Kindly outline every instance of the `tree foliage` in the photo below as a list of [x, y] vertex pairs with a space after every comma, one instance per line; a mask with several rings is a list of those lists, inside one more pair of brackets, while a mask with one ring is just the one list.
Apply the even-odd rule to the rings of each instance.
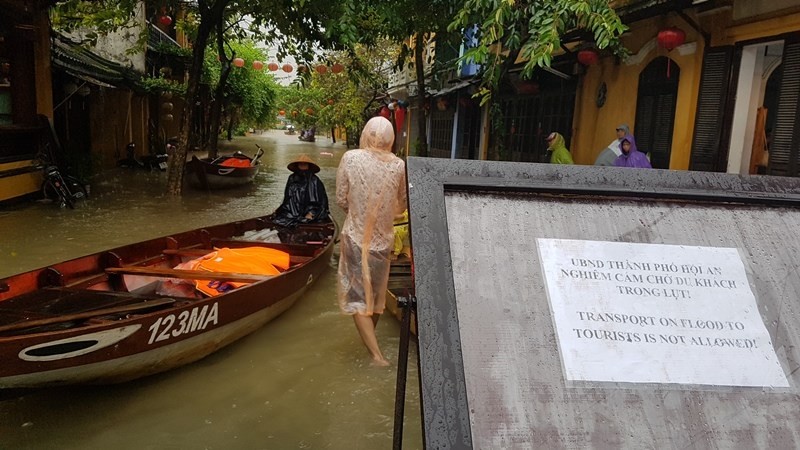
[[529, 78], [537, 67], [551, 66], [553, 55], [564, 48], [563, 35], [570, 33], [585, 40], [592, 40], [598, 49], [607, 49], [618, 55], [624, 55], [625, 51], [618, 37], [627, 29], [607, 0], [512, 0], [504, 1], [482, 0], [467, 0], [456, 14], [450, 26], [451, 31], [476, 26], [477, 44], [465, 53], [464, 58], [484, 66], [481, 93], [486, 101], [510, 68], [518, 58], [525, 61], [520, 75], [524, 78]]

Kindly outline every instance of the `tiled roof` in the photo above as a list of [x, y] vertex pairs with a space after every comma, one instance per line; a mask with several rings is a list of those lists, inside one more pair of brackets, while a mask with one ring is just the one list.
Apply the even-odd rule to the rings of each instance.
[[51, 50], [53, 66], [79, 78], [92, 82], [99, 81], [104, 84], [139, 91], [143, 90], [140, 81], [142, 76], [130, 68], [104, 58], [92, 52], [88, 49], [62, 35], [58, 34], [54, 38]]

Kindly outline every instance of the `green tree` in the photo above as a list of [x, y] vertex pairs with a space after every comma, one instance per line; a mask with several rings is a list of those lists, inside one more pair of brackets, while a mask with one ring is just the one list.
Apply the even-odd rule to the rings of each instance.
[[[168, 193], [176, 195], [181, 194], [184, 168], [192, 125], [196, 111], [195, 105], [201, 102], [199, 87], [202, 78], [205, 53], [214, 32], [223, 37], [227, 31], [240, 37], [245, 29], [269, 45], [280, 45], [282, 55], [291, 54], [301, 59], [310, 59], [314, 49], [338, 49], [351, 40], [339, 38], [337, 24], [344, 11], [339, 0], [314, 1], [304, 0], [288, 3], [282, 0], [198, 0], [191, 2], [176, 0], [144, 0], [147, 10], [187, 8], [194, 20], [184, 28], [193, 31], [192, 60], [189, 68], [186, 89], [186, 106], [182, 115], [181, 130], [178, 145], [169, 162], [167, 187]], [[106, 33], [124, 27], [134, 15], [141, 2], [134, 0], [62, 0], [69, 13], [63, 15], [61, 25], [65, 27], [89, 27]], [[236, 18], [248, 17], [246, 24]]]
[[520, 1], [466, 0], [456, 14], [450, 26], [450, 30], [459, 30], [475, 26], [477, 44], [465, 53], [464, 58], [483, 65], [481, 93], [482, 104], [487, 102], [509, 70], [520, 57], [524, 61], [521, 76], [529, 79], [537, 67], [550, 66], [554, 53], [564, 48], [562, 38], [567, 33], [594, 42], [598, 49], [608, 49], [618, 55], [625, 55], [625, 50], [618, 37], [627, 29], [607, 0], [534, 0]]

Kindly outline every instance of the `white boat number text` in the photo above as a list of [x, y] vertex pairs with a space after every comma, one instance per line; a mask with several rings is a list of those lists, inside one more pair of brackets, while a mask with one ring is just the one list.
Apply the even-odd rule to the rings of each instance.
[[161, 317], [149, 328], [151, 335], [148, 344], [162, 341], [185, 334], [205, 329], [209, 324], [214, 325], [218, 325], [218, 303], [214, 303], [209, 309], [209, 305], [205, 305], [201, 308], [197, 306], [190, 311], [183, 311], [177, 317], [173, 314]]

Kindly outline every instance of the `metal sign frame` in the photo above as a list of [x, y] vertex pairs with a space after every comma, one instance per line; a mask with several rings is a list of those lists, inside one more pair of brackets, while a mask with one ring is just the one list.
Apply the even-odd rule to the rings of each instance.
[[800, 179], [762, 176], [748, 176], [703, 172], [680, 172], [676, 171], [478, 161], [410, 157], [407, 162], [409, 190], [411, 239], [413, 243], [417, 305], [421, 396], [424, 441], [427, 448], [473, 448], [470, 419], [449, 242], [445, 197], [447, 192], [488, 192], [529, 193], [542, 195], [623, 198], [647, 201], [679, 201], [724, 204], [734, 208], [738, 205], [758, 205], [782, 208], [800, 208]]

